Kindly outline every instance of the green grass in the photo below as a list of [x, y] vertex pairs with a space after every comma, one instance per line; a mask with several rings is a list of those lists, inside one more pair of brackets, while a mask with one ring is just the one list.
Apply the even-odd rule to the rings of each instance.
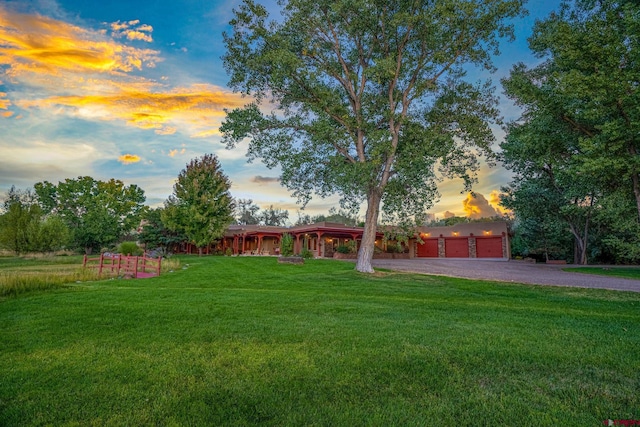
[[[99, 276], [97, 268], [83, 268], [83, 256], [28, 256], [24, 257], [0, 257], [0, 297], [15, 296], [31, 292], [68, 287], [70, 284], [104, 279], [113, 274], [106, 269]], [[162, 271], [166, 273], [172, 269], [179, 268], [179, 260], [170, 259], [162, 262]], [[91, 263], [94, 267], [100, 263]]]
[[640, 267], [626, 267], [611, 266], [607, 267], [586, 267], [568, 268], [562, 269], [565, 271], [582, 273], [587, 274], [621, 277], [626, 278], [640, 280]]
[[602, 419], [640, 419], [640, 294], [627, 292], [515, 285], [387, 272], [371, 276], [354, 273], [352, 264], [329, 260], [307, 260], [304, 266], [278, 265], [274, 258], [244, 257], [182, 257], [183, 268], [154, 279], [92, 282], [0, 300], [0, 425], [147, 425], [180, 426], [223, 425], [321, 426], [528, 425], [602, 425]]

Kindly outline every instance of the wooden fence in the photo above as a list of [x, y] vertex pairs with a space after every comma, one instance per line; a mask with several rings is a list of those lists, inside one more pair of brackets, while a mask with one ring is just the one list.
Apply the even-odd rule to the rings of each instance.
[[152, 258], [145, 256], [129, 256], [118, 254], [103, 253], [98, 257], [91, 258], [85, 255], [83, 261], [83, 267], [88, 268], [97, 268], [100, 275], [106, 273], [113, 275], [134, 278], [145, 278], [159, 276], [161, 271], [161, 257], [156, 258]]

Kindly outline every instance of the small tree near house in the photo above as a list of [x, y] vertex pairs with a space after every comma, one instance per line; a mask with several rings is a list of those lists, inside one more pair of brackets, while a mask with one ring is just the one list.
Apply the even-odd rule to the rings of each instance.
[[227, 176], [223, 174], [216, 156], [212, 154], [207, 154], [199, 158], [194, 159], [180, 172], [172, 194], [165, 203], [165, 208], [162, 214], [162, 220], [170, 230], [181, 232], [192, 242], [196, 245], [201, 256], [204, 247], [223, 237], [225, 229], [233, 222], [233, 200], [229, 192], [231, 184]]

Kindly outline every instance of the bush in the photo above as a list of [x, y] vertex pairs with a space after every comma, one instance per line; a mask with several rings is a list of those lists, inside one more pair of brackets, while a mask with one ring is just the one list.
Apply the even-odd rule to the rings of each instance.
[[340, 245], [338, 246], [337, 246], [336, 250], [338, 253], [347, 254], [351, 253], [351, 249], [349, 246], [345, 245]]
[[300, 255], [302, 258], [309, 259], [313, 258], [313, 252], [306, 248], [305, 248], [301, 251]]
[[290, 235], [292, 234], [284, 233], [280, 241], [280, 254], [285, 257], [293, 255], [293, 248], [294, 244], [293, 237]]
[[121, 254], [126, 255], [139, 256], [143, 255], [143, 249], [138, 246], [136, 242], [129, 241], [127, 242], [123, 242], [118, 245], [118, 252]]

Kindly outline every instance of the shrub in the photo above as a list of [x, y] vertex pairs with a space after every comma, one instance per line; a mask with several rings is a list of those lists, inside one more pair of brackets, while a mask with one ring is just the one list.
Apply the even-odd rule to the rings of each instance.
[[306, 248], [306, 247], [301, 251], [300, 255], [302, 258], [309, 259], [313, 258], [313, 252]]
[[126, 242], [123, 242], [118, 245], [118, 252], [121, 254], [126, 255], [139, 256], [143, 254], [143, 250], [138, 246], [136, 242], [130, 241]]
[[285, 257], [293, 255], [293, 247], [294, 243], [293, 238], [291, 235], [292, 234], [284, 233], [280, 241], [280, 252], [281, 256], [285, 256]]
[[336, 251], [343, 254], [347, 254], [351, 253], [351, 249], [349, 246], [345, 245], [339, 245], [338, 247], [337, 245]]

